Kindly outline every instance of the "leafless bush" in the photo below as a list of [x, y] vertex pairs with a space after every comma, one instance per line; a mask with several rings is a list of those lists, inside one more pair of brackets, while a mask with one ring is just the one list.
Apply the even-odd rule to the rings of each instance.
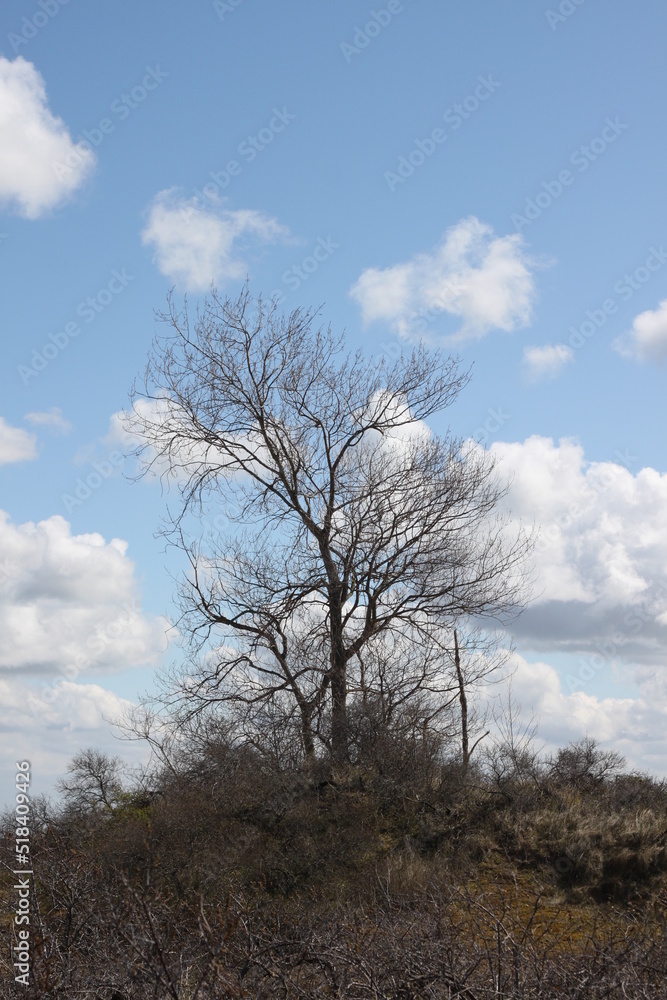
[[[667, 874], [667, 798], [663, 784], [642, 776], [619, 776], [580, 786], [546, 777], [541, 769], [517, 767], [522, 736], [516, 729], [508, 753], [513, 769], [505, 784], [480, 762], [465, 768], [446, 742], [423, 745], [417, 717], [395, 715], [393, 730], [363, 711], [350, 717], [364, 754], [376, 753], [374, 760], [333, 768], [327, 759], [304, 762], [295, 769], [239, 738], [233, 726], [199, 720], [189, 745], [172, 745], [149, 775], [120, 776], [94, 755], [77, 755], [73, 798], [59, 806], [36, 801], [34, 830], [33, 985], [31, 994], [12, 985], [9, 923], [5, 924], [0, 960], [7, 975], [0, 995], [108, 1000], [341, 997], [360, 998], [519, 998], [639, 1000], [662, 997], [667, 968], [665, 913]], [[115, 775], [114, 792], [90, 796], [88, 782], [97, 775]], [[11, 913], [12, 878], [2, 882], [3, 902]], [[6, 823], [5, 872], [11, 859], [10, 823]]]
[[618, 774], [625, 766], [624, 757], [613, 750], [603, 751], [594, 739], [586, 737], [560, 749], [548, 763], [549, 776], [556, 782], [576, 788], [589, 788], [598, 786]]

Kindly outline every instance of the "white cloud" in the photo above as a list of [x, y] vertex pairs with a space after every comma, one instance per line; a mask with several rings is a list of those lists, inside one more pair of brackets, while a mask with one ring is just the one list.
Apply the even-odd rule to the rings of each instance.
[[527, 377], [532, 381], [537, 381], [544, 378], [553, 378], [560, 374], [564, 367], [573, 360], [573, 349], [561, 343], [556, 345], [526, 346], [523, 352], [523, 359]]
[[0, 55], [0, 201], [16, 206], [21, 215], [34, 220], [69, 198], [88, 176], [95, 164], [95, 156], [85, 145], [73, 143], [65, 122], [53, 115], [48, 105], [44, 80], [33, 64], [18, 56], [13, 62]]
[[35, 435], [23, 429], [11, 426], [0, 416], [0, 465], [35, 459], [37, 456]]
[[516, 624], [515, 631], [524, 648], [604, 655], [629, 664], [663, 665], [667, 636], [667, 476], [650, 467], [631, 472], [632, 457], [616, 456], [624, 461], [586, 462], [581, 444], [563, 439], [556, 445], [551, 439], [534, 436], [521, 443], [495, 443], [489, 450], [500, 462], [501, 473], [514, 476], [508, 501], [513, 517], [540, 527], [540, 536], [534, 558], [537, 576], [536, 599]]
[[62, 675], [71, 680], [80, 672], [100, 674], [119, 671], [135, 666], [157, 664], [166, 644], [165, 634], [168, 624], [165, 619], [145, 615], [138, 603], [133, 563], [126, 557], [127, 543], [117, 538], [107, 543], [98, 533], [72, 535], [67, 520], [57, 515], [38, 523], [12, 524], [5, 512], [0, 512], [0, 632], [4, 638], [0, 650], [0, 672], [52, 677]]
[[418, 254], [410, 260], [384, 269], [370, 268], [363, 272], [351, 290], [351, 295], [361, 307], [364, 324], [380, 320], [387, 322], [403, 337], [413, 338], [425, 332], [431, 320], [442, 314], [458, 317], [463, 323], [452, 341], [482, 337], [494, 328], [509, 331], [527, 325], [531, 319], [535, 290], [531, 267], [533, 263], [526, 254], [521, 236], [517, 234], [497, 238], [492, 228], [472, 216], [449, 228], [439, 244], [429, 253]]
[[62, 680], [53, 683], [31, 684], [0, 678], [0, 688], [3, 704], [8, 711], [8, 729], [18, 731], [28, 728], [38, 719], [40, 728], [71, 732], [101, 729], [105, 724], [105, 718], [111, 722], [119, 720], [133, 704], [97, 684], [85, 684]]
[[635, 358], [641, 361], [652, 361], [659, 362], [667, 357], [667, 299], [663, 299], [655, 311], [648, 310], [640, 314], [634, 319], [632, 329], [626, 336], [617, 338], [613, 343], [614, 348], [625, 357]]
[[[205, 460], [212, 465], [225, 462], [225, 458], [212, 446], [193, 438], [187, 414], [182, 410], [166, 395], [157, 399], [135, 399], [132, 409], [116, 411], [111, 415], [108, 433], [104, 439], [106, 445], [119, 449], [129, 456], [143, 448], [141, 455], [137, 454], [138, 464], [141, 469], [149, 472], [149, 478], [163, 477], [166, 482], [184, 480]], [[169, 459], [162, 457], [161, 451], [171, 442]]]
[[[599, 697], [586, 690], [567, 691], [557, 671], [547, 662], [530, 662], [516, 654], [513, 661], [515, 669], [512, 680], [512, 695], [521, 706], [520, 721], [526, 726], [533, 714], [538, 724], [536, 750], [543, 744], [547, 753], [587, 735], [598, 741], [603, 748], [616, 750], [625, 756], [629, 767], [667, 776], [667, 686], [663, 681], [659, 692], [656, 684], [641, 684], [636, 694], [631, 697]], [[498, 694], [497, 688], [481, 691], [485, 700]]]
[[32, 424], [36, 426], [42, 426], [51, 428], [56, 431], [62, 433], [66, 433], [72, 429], [72, 424], [63, 415], [62, 410], [58, 407], [53, 407], [48, 411], [38, 411], [27, 413], [24, 418]]
[[212, 282], [224, 283], [245, 278], [247, 270], [246, 253], [254, 246], [288, 238], [289, 230], [274, 218], [255, 210], [207, 210], [197, 207], [194, 199], [181, 199], [171, 189], [160, 192], [152, 202], [147, 223], [142, 233], [142, 243], [153, 248], [155, 262], [162, 273], [185, 290], [206, 290]]
[[0, 732], [0, 754], [7, 763], [5, 788], [13, 784], [13, 771], [9, 772], [9, 762], [26, 759], [31, 763], [31, 789], [33, 794], [51, 793], [57, 780], [64, 776], [68, 763], [76, 752], [87, 746], [94, 746], [112, 756], [120, 756], [129, 766], [141, 763], [149, 755], [146, 743], [119, 741], [114, 732], [113, 722], [120, 720], [132, 706], [131, 702], [97, 684], [66, 681], [29, 683], [17, 678], [0, 678], [0, 699], [4, 709]]
[[[138, 469], [150, 479], [160, 478], [168, 486], [178, 482], [185, 483], [206, 464], [211, 470], [225, 468], [225, 475], [235, 475], [242, 479], [246, 474], [237, 466], [233, 470], [231, 453], [223, 452], [212, 444], [202, 441], [193, 429], [189, 415], [166, 395], [155, 399], [135, 399], [132, 409], [117, 411], [111, 415], [109, 429], [104, 441], [106, 445], [136, 456]], [[258, 433], [247, 436], [236, 435], [236, 442], [241, 450], [249, 449], [264, 463], [270, 463], [271, 459]]]

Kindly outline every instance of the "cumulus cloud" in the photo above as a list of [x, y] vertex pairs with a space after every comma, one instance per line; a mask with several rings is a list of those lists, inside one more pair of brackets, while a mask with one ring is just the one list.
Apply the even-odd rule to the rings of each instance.
[[[667, 687], [663, 681], [658, 692], [656, 683], [641, 684], [633, 697], [598, 696], [585, 689], [569, 690], [567, 671], [563, 679], [552, 665], [545, 661], [531, 662], [516, 653], [513, 659], [512, 695], [521, 707], [518, 722], [527, 727], [533, 715], [538, 725], [536, 749], [543, 745], [547, 753], [587, 735], [598, 741], [603, 747], [616, 750], [625, 757], [630, 767], [658, 774], [667, 774]], [[484, 702], [498, 693], [495, 689], [481, 691], [481, 697]]]
[[64, 732], [82, 732], [102, 729], [106, 720], [112, 723], [121, 719], [133, 703], [96, 684], [60, 680], [54, 683], [33, 684], [0, 678], [0, 688], [3, 704], [8, 711], [7, 729], [17, 731], [32, 727], [38, 718], [40, 728]]
[[632, 471], [633, 456], [615, 455], [610, 461], [586, 462], [581, 444], [565, 439], [556, 444], [551, 439], [534, 436], [521, 443], [494, 442], [490, 450], [499, 461], [503, 473], [513, 477], [508, 503], [515, 518], [538, 525], [541, 534], [534, 555], [537, 580], [535, 601], [515, 625], [515, 631], [524, 648], [601, 655], [631, 664], [663, 665], [667, 636], [667, 476], [649, 467]]
[[407, 261], [384, 269], [370, 268], [364, 271], [351, 289], [351, 294], [360, 307], [365, 324], [380, 320], [387, 322], [402, 336], [409, 339], [424, 334], [432, 320], [444, 314], [461, 319], [460, 330], [450, 341], [479, 338], [493, 329], [508, 331], [525, 326], [531, 321], [535, 290], [531, 269], [533, 262], [528, 258], [520, 234], [496, 237], [492, 227], [471, 216], [449, 228], [440, 242], [431, 252], [419, 254]]
[[562, 344], [534, 346], [525, 346], [523, 353], [523, 358], [526, 375], [530, 381], [537, 381], [547, 378], [554, 378], [559, 375], [565, 366], [573, 360], [573, 351], [571, 347]]
[[35, 459], [37, 455], [36, 446], [36, 436], [23, 429], [12, 427], [0, 416], [0, 465]]
[[127, 543], [117, 538], [108, 542], [98, 533], [72, 535], [67, 521], [58, 514], [38, 523], [12, 524], [7, 514], [0, 511], [0, 631], [4, 638], [0, 652], [0, 674], [18, 673], [33, 676], [64, 676], [71, 680], [80, 672], [98, 674], [115, 672], [136, 666], [157, 664], [166, 645], [167, 620], [146, 616], [138, 602], [133, 563], [127, 558]]
[[[176, 483], [185, 483], [206, 465], [211, 470], [225, 468], [225, 475], [236, 475], [240, 482], [247, 474], [238, 465], [234, 466], [231, 454], [221, 450], [212, 443], [203, 441], [193, 429], [190, 416], [167, 395], [154, 399], [136, 399], [131, 409], [118, 411], [111, 415], [109, 429], [104, 441], [108, 447], [117, 448], [136, 459], [138, 471], [150, 479], [160, 478], [164, 485], [170, 486]], [[264, 466], [272, 461], [258, 431], [244, 435], [236, 435], [235, 439], [241, 451], [250, 450]]]
[[[104, 440], [107, 446], [120, 449], [127, 455], [135, 455], [140, 469], [148, 474], [149, 478], [161, 477], [167, 482], [186, 481], [191, 473], [204, 461], [210, 465], [227, 464], [228, 458], [224, 456], [213, 446], [194, 437], [188, 415], [167, 395], [156, 399], [136, 399], [131, 409], [116, 411], [111, 415], [108, 432]], [[164, 457], [163, 450], [169, 446], [169, 457]]]
[[255, 210], [226, 210], [220, 207], [209, 210], [198, 207], [195, 199], [179, 198], [172, 188], [158, 193], [151, 206], [147, 223], [142, 233], [142, 243], [153, 248], [155, 261], [161, 272], [185, 290], [206, 290], [212, 281], [223, 284], [228, 281], [243, 279], [247, 271], [246, 256], [252, 248], [288, 238], [289, 230], [272, 217]]
[[19, 678], [0, 678], [0, 698], [5, 709], [0, 730], [0, 753], [6, 761], [28, 759], [31, 765], [31, 789], [33, 794], [51, 793], [57, 780], [62, 777], [71, 758], [84, 747], [93, 746], [113, 756], [121, 756], [129, 766], [143, 762], [149, 753], [146, 744], [118, 740], [112, 723], [121, 720], [132, 706], [131, 702], [98, 684], [61, 680], [54, 682], [27, 682]]
[[634, 319], [632, 327], [629, 333], [616, 339], [613, 343], [614, 348], [623, 356], [644, 361], [660, 362], [667, 357], [667, 299], [663, 299], [656, 310], [648, 310], [640, 314]]
[[72, 429], [72, 424], [63, 415], [62, 410], [58, 407], [53, 407], [47, 411], [38, 411], [27, 413], [24, 418], [30, 423], [36, 426], [40, 426], [49, 428], [59, 433], [66, 433]]
[[16, 207], [21, 215], [30, 219], [36, 219], [69, 198], [89, 175], [95, 164], [95, 155], [84, 144], [74, 143], [64, 121], [53, 114], [49, 107], [44, 80], [33, 64], [19, 56], [13, 62], [0, 55], [0, 201]]

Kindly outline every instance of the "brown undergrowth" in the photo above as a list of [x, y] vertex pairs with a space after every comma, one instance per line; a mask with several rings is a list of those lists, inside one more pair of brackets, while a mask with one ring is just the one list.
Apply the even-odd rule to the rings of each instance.
[[[664, 998], [667, 978], [667, 789], [647, 776], [613, 774], [594, 780], [559, 776], [552, 765], [499, 782], [482, 768], [464, 770], [454, 762], [427, 762], [397, 775], [387, 765], [331, 769], [319, 764], [293, 769], [274, 768], [250, 751], [219, 747], [213, 763], [158, 776], [151, 792], [119, 782], [96, 801], [74, 789], [59, 807], [37, 802], [33, 827], [33, 992], [11, 984], [11, 925], [3, 921], [5, 984], [1, 995], [97, 998], [329, 997], [388, 998], [585, 997]], [[12, 879], [7, 875], [1, 891], [11, 911]], [[5, 849], [10, 860], [11, 830], [6, 824]]]

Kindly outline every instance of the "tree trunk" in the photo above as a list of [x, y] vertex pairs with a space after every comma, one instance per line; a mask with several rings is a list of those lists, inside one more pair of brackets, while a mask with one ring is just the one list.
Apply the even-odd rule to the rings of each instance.
[[[347, 658], [345, 654], [345, 644], [343, 638], [343, 614], [341, 586], [337, 583], [329, 589], [329, 634], [331, 643], [329, 676], [331, 683], [331, 757], [334, 764], [343, 764], [349, 761], [347, 723]], [[333, 573], [329, 566], [328, 568], [330, 581]]]
[[464, 681], [461, 667], [459, 647], [458, 643], [457, 630], [454, 628], [454, 645], [455, 655], [454, 659], [459, 691], [459, 697], [461, 716], [461, 742], [463, 766], [464, 770], [468, 769], [470, 757], [468, 725], [468, 707]]
[[301, 701], [299, 705], [301, 716], [301, 724], [303, 748], [306, 759], [313, 759], [315, 756], [315, 748], [312, 731], [312, 708], [305, 703], [305, 701]]
[[347, 696], [346, 670], [347, 666], [343, 637], [341, 600], [339, 592], [330, 595], [330, 634], [331, 640], [330, 663], [330, 674], [332, 705], [332, 721], [331, 742], [332, 758], [334, 763], [341, 764], [348, 761]]
[[332, 667], [331, 681], [332, 703], [332, 730], [331, 737], [332, 757], [335, 763], [341, 764], [348, 761], [348, 740], [346, 702], [346, 667], [344, 663]]

